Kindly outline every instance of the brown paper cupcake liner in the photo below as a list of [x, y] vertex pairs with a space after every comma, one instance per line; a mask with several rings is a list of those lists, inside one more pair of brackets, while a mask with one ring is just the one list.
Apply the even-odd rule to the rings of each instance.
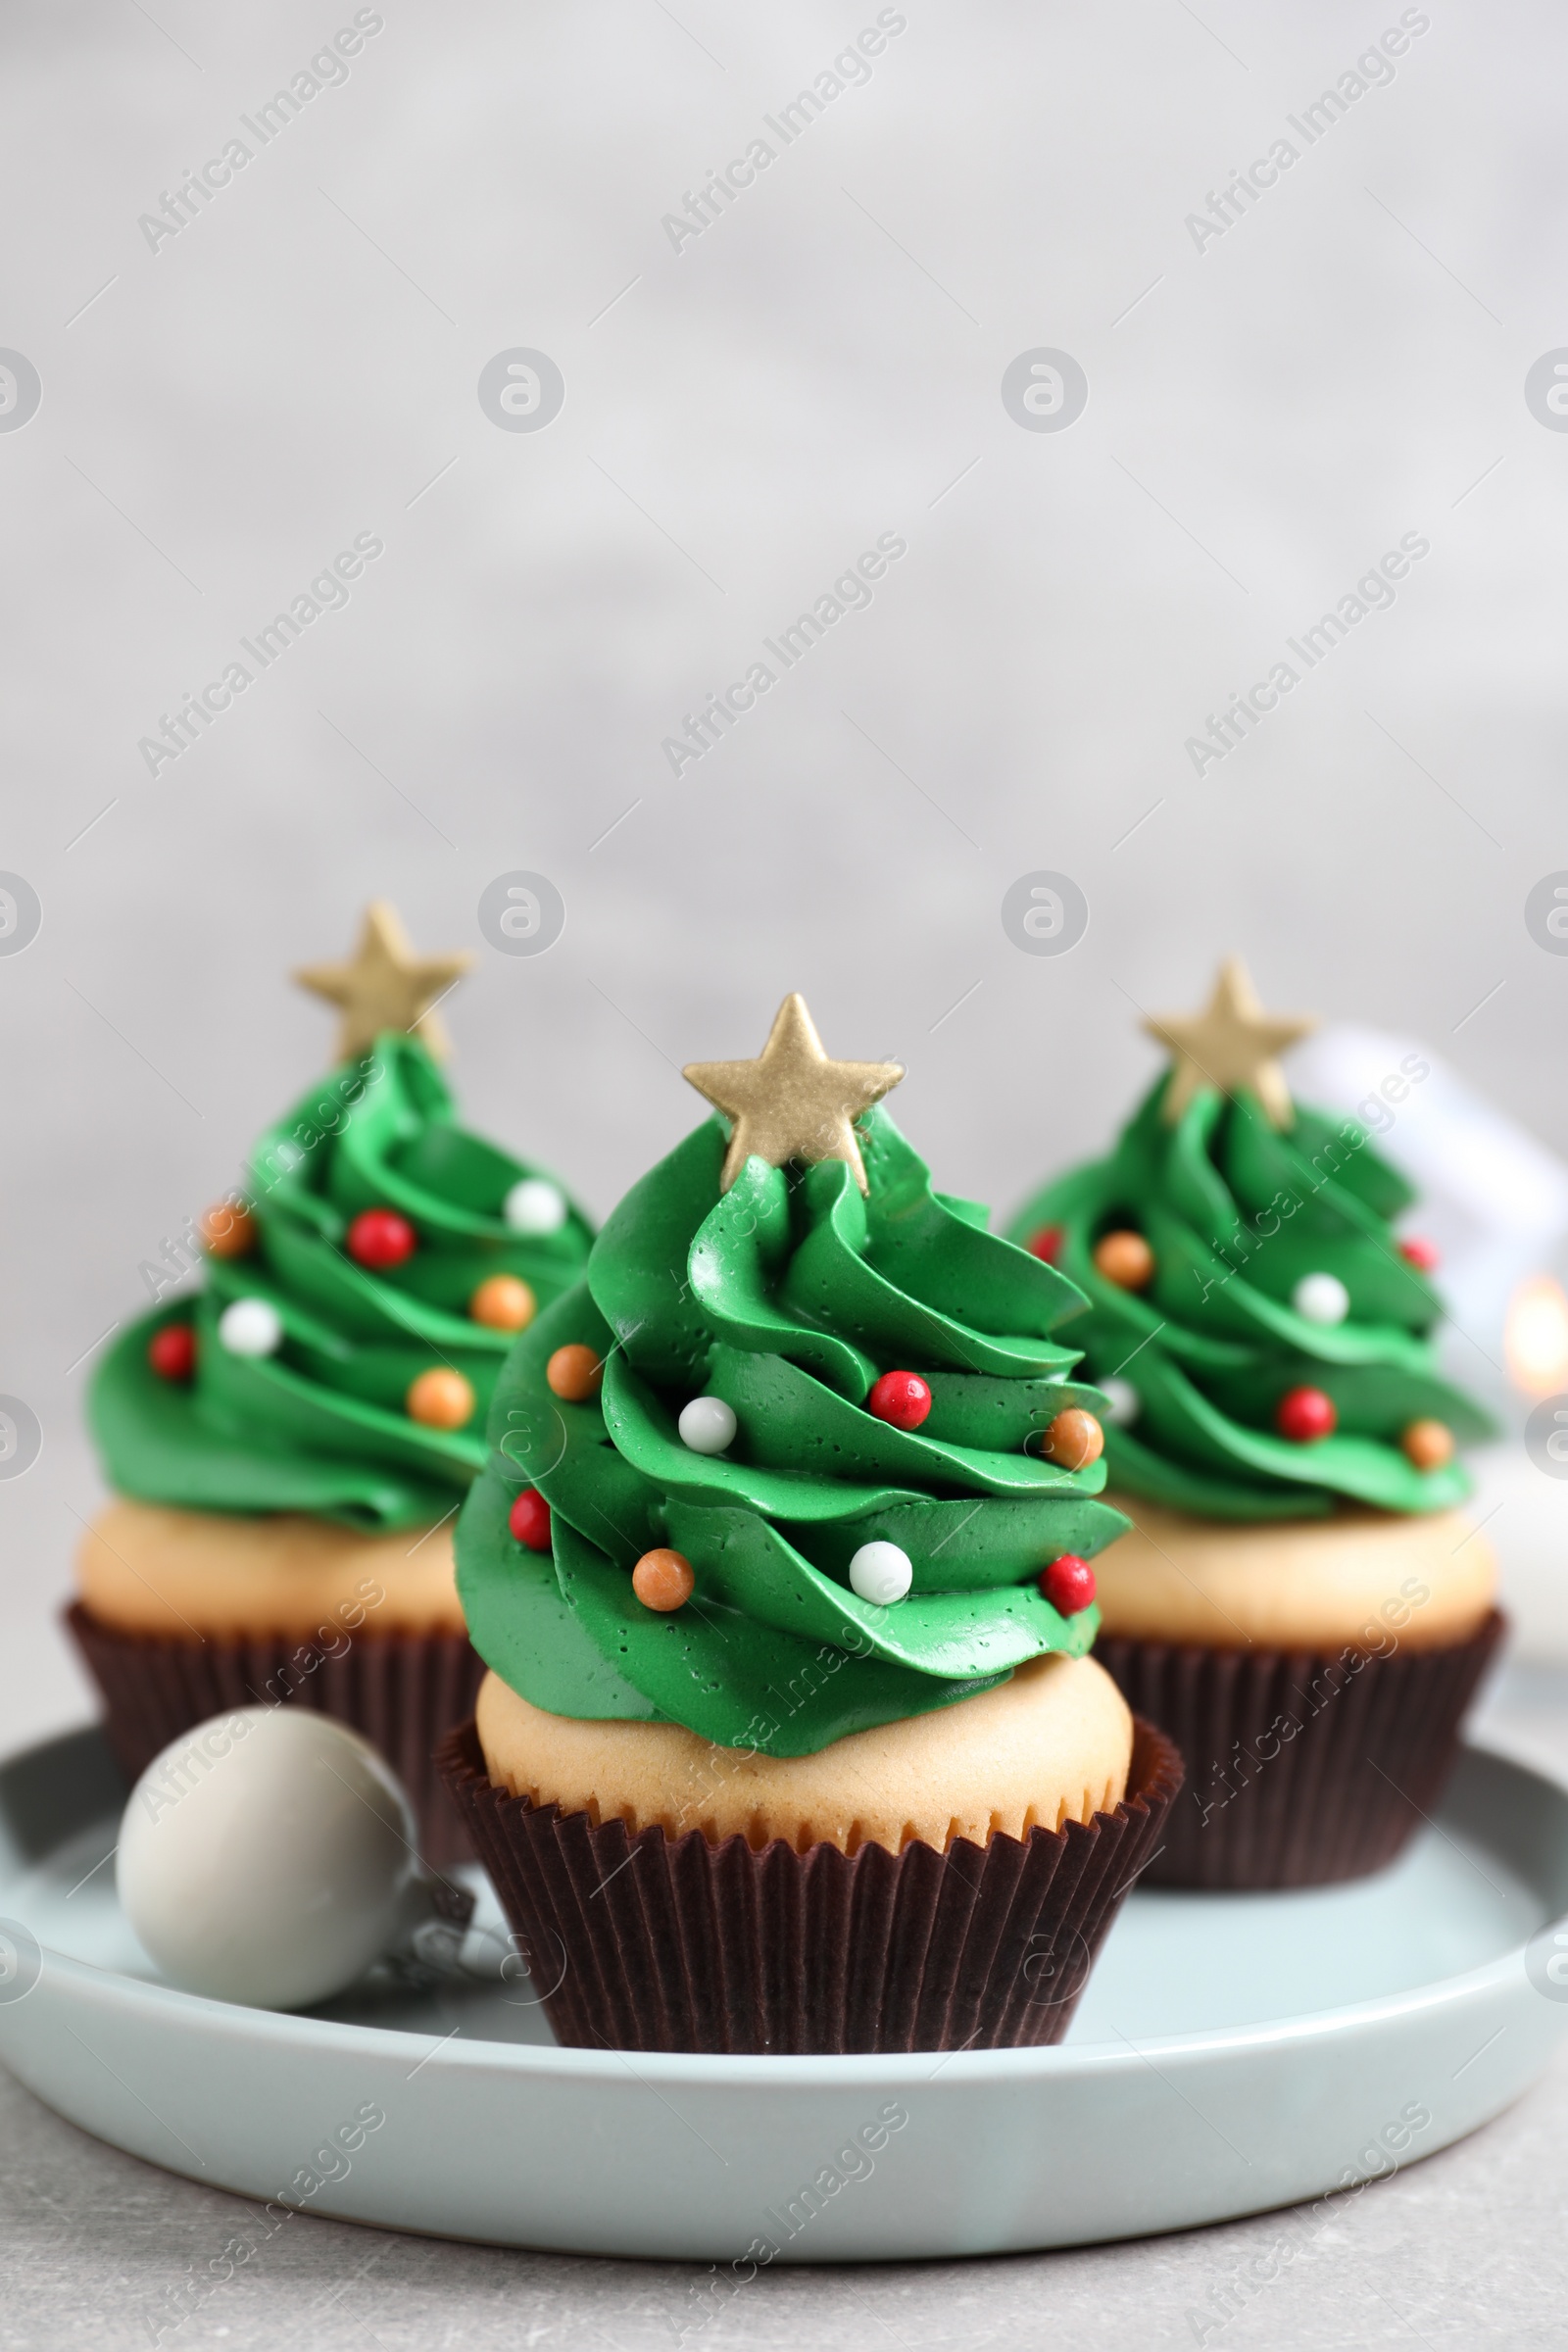
[[826, 1841], [798, 1852], [780, 1839], [758, 1851], [737, 1835], [712, 1844], [696, 1829], [672, 1839], [659, 1824], [630, 1835], [623, 1821], [533, 1804], [491, 1785], [471, 1720], [443, 1740], [436, 1757], [506, 1910], [525, 1969], [563, 2044], [651, 2050], [776, 2054], [937, 2050], [1054, 2043], [1064, 2035], [1098, 1951], [1158, 1837], [1183, 1774], [1175, 1746], [1148, 1723], [1137, 1723], [1127, 1797], [1087, 1824], [956, 1843], [946, 1852], [916, 1841], [896, 1855], [873, 1843], [849, 1855]]
[[471, 1712], [485, 1668], [464, 1634], [355, 1633], [337, 1657], [318, 1646], [278, 1637], [176, 1639], [126, 1632], [100, 1620], [77, 1601], [66, 1611], [66, 1622], [104, 1698], [108, 1743], [122, 1771], [133, 1781], [168, 1743], [214, 1714], [271, 1700], [311, 1706], [362, 1733], [402, 1779], [419, 1819], [422, 1854], [437, 1869], [473, 1857], [466, 1830], [432, 1762], [440, 1737]]
[[1457, 1751], [1461, 1718], [1507, 1624], [1495, 1609], [1468, 1641], [1437, 1649], [1393, 1651], [1389, 1656], [1225, 1649], [1102, 1636], [1092, 1653], [1114, 1679], [1130, 1706], [1165, 1731], [1183, 1755], [1187, 1783], [1166, 1818], [1161, 1851], [1145, 1873], [1147, 1885], [1234, 1890], [1305, 1886], [1360, 1878], [1392, 1862], [1437, 1802]]

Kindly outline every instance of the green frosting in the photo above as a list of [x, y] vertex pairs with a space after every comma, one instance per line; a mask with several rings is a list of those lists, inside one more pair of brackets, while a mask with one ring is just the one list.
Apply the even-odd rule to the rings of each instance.
[[[1031, 1200], [1010, 1230], [1020, 1243], [1052, 1225], [1062, 1229], [1054, 1262], [1089, 1296], [1090, 1310], [1071, 1327], [1093, 1378], [1130, 1381], [1139, 1402], [1131, 1423], [1106, 1427], [1110, 1485], [1195, 1514], [1242, 1521], [1328, 1514], [1342, 1497], [1402, 1513], [1449, 1507], [1470, 1491], [1458, 1462], [1423, 1474], [1405, 1457], [1398, 1439], [1413, 1419], [1442, 1420], [1462, 1444], [1494, 1434], [1489, 1415], [1437, 1374], [1429, 1336], [1442, 1310], [1432, 1288], [1399, 1252], [1391, 1222], [1415, 1197], [1358, 1127], [1298, 1105], [1290, 1131], [1277, 1131], [1251, 1094], [1200, 1090], [1173, 1124], [1162, 1116], [1163, 1077], [1141, 1105], [1109, 1155], [1054, 1179]], [[1094, 1244], [1117, 1228], [1141, 1231], [1152, 1250], [1156, 1271], [1145, 1292], [1110, 1284], [1093, 1265]], [[1302, 1445], [1277, 1435], [1273, 1416], [1283, 1395], [1299, 1385], [1324, 1390], [1339, 1412], [1335, 1435]], [[1327, 1326], [1303, 1318], [1290, 1303], [1297, 1285], [1314, 1271], [1336, 1275], [1349, 1295], [1347, 1319]]]
[[[1005, 1680], [1016, 1665], [1047, 1652], [1087, 1653], [1100, 1620], [1093, 1606], [1064, 1619], [1040, 1593], [1039, 1571], [1064, 1552], [1093, 1555], [1128, 1524], [1098, 1499], [1103, 1465], [1071, 1475], [1025, 1449], [1063, 1405], [1103, 1401], [1067, 1378], [1077, 1357], [1050, 1336], [1083, 1297], [1063, 1276], [985, 1231], [986, 1211], [932, 1192], [925, 1166], [880, 1108], [860, 1128], [869, 1198], [840, 1160], [783, 1171], [752, 1156], [728, 1192], [719, 1191], [725, 1125], [710, 1118], [633, 1188], [602, 1231], [583, 1281], [519, 1339], [497, 1391], [488, 1432], [495, 1449], [458, 1523], [459, 1588], [473, 1642], [489, 1665], [530, 1702], [561, 1716], [677, 1721], [710, 1741], [779, 1754], [811, 1753], [848, 1733], [947, 1705]], [[634, 1597], [630, 1572], [644, 1551], [667, 1544], [691, 1561], [697, 1588], [680, 1611], [656, 1615]], [[853, 1553], [877, 1539], [899, 1544], [913, 1564], [907, 1598], [883, 1608], [858, 1597], [848, 1579]], [[920, 1372], [934, 1400], [920, 1429], [901, 1433], [865, 1409], [869, 1386], [888, 1368]], [[607, 1359], [601, 1399], [560, 1403], [546, 1383], [548, 1357], [570, 1341]], [[738, 1435], [721, 1455], [695, 1453], [678, 1437], [678, 1412], [696, 1396], [719, 1396], [735, 1410]], [[508, 1533], [509, 1506], [522, 1487], [536, 1486], [551, 1503], [553, 1552], [536, 1555]]]
[[[521, 1277], [544, 1308], [581, 1275], [593, 1232], [578, 1209], [550, 1237], [523, 1237], [507, 1226], [501, 1208], [512, 1186], [536, 1171], [457, 1125], [451, 1094], [424, 1047], [406, 1035], [384, 1033], [369, 1055], [333, 1071], [258, 1142], [242, 1196], [259, 1231], [254, 1251], [206, 1260], [203, 1292], [169, 1303], [122, 1332], [92, 1382], [89, 1416], [110, 1483], [125, 1495], [196, 1509], [250, 1513], [297, 1510], [373, 1532], [422, 1525], [447, 1515], [484, 1464], [483, 1421], [514, 1335], [474, 1323], [466, 1309], [476, 1285], [498, 1271]], [[416, 1375], [437, 1364], [465, 1374], [478, 1400], [470, 1426], [456, 1433], [425, 1427], [408, 1417], [403, 1399]], [[365, 1208], [393, 1208], [413, 1223], [418, 1246], [400, 1266], [368, 1271], [345, 1253], [347, 1226]], [[264, 1298], [277, 1310], [285, 1335], [275, 1354], [258, 1357], [228, 1353], [217, 1330], [222, 1310], [237, 1298]], [[172, 1382], [151, 1369], [148, 1342], [164, 1323], [193, 1322], [198, 1359], [193, 1382]]]

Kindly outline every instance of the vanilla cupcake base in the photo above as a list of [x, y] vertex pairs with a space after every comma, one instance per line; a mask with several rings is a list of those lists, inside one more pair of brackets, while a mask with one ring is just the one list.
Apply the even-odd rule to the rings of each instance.
[[1228, 1522], [1190, 1517], [1136, 1497], [1107, 1494], [1104, 1499], [1131, 1517], [1134, 1526], [1095, 1562], [1102, 1635], [1227, 1648], [1266, 1647], [1328, 1651], [1348, 1643], [1372, 1653], [1439, 1648], [1471, 1639], [1494, 1604], [1497, 1569], [1490, 1544], [1457, 1510], [1411, 1517], [1348, 1505], [1326, 1518], [1285, 1522]]
[[714, 1746], [677, 1724], [567, 1719], [538, 1710], [492, 1672], [481, 1687], [476, 1711], [477, 1732], [490, 1781], [531, 1804], [622, 1821], [630, 1834], [655, 1824], [671, 1838], [695, 1828], [713, 1843], [736, 1835], [758, 1849], [778, 1838], [798, 1852], [824, 1841], [851, 1855], [872, 1842], [895, 1854], [918, 1841], [945, 1853], [960, 1838], [980, 1843], [999, 1834], [1022, 1840], [1038, 1826], [1054, 1832], [1112, 1810], [1124, 1795], [1132, 1745], [1131, 1716], [1109, 1677], [1092, 1659], [1050, 1655], [1023, 1665], [1006, 1684], [935, 1711], [848, 1736], [813, 1754], [786, 1758]]
[[79, 1599], [97, 1620], [128, 1632], [168, 1636], [331, 1638], [331, 1628], [372, 1626], [379, 1631], [465, 1633], [465, 1623], [456, 1593], [451, 1523], [372, 1536], [298, 1513], [246, 1517], [186, 1510], [121, 1497], [108, 1504], [85, 1534], [75, 1561]]

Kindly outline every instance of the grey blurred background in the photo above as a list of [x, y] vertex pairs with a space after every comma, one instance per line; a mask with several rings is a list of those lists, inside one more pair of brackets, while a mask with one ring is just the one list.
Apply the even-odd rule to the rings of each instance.
[[[467, 1120], [557, 1169], [599, 1213], [700, 1115], [678, 1064], [757, 1052], [781, 995], [804, 989], [831, 1052], [907, 1062], [895, 1111], [949, 1188], [1010, 1207], [1045, 1171], [1103, 1141], [1158, 1066], [1138, 1012], [1195, 1004], [1221, 951], [1241, 951], [1268, 1003], [1420, 1039], [1548, 1145], [1568, 1152], [1560, 1044], [1568, 966], [1526, 932], [1526, 895], [1568, 859], [1561, 700], [1567, 443], [1524, 379], [1568, 334], [1562, 269], [1568, 21], [1543, 4], [1466, 10], [1129, 0], [1116, 10], [900, 4], [869, 66], [834, 69], [877, 6], [378, 4], [348, 66], [311, 70], [354, 7], [91, 0], [70, 13], [18, 3], [0, 27], [1, 344], [37, 369], [41, 405], [0, 441], [6, 719], [0, 865], [37, 892], [41, 930], [0, 963], [3, 1388], [38, 1414], [42, 1458], [1, 1488], [6, 1744], [85, 1711], [85, 1690], [50, 1626], [97, 1483], [78, 1424], [95, 1340], [146, 1298], [136, 1267], [233, 1178], [251, 1139], [330, 1058], [330, 1017], [287, 982], [291, 965], [346, 954], [368, 897], [395, 900], [419, 949], [473, 948], [477, 969], [446, 1009]], [[753, 662], [884, 533], [907, 552], [704, 758], [673, 773], [662, 741]], [[547, 954], [502, 955], [479, 932], [481, 892], [518, 868], [550, 876], [567, 918]], [[1040, 869], [1072, 877], [1090, 920], [1069, 954], [1021, 954], [1001, 920], [1008, 887]], [[1004, 371], [1037, 349], [1066, 352], [1088, 378], [1088, 407], [1063, 430], [1024, 429], [1003, 402]], [[500, 429], [476, 389], [487, 362], [521, 347], [555, 362], [565, 403], [542, 430]], [[1430, 551], [1310, 673], [1285, 649], [1409, 533]], [[240, 650], [363, 532], [385, 550], [268, 670]], [[1187, 740], [1284, 659], [1303, 676], [1243, 745], [1196, 772]], [[179, 758], [149, 771], [139, 741], [237, 658], [255, 680]], [[775, 158], [702, 233], [675, 238], [663, 220], [760, 136]], [[175, 235], [139, 223], [236, 135], [252, 158]], [[1187, 222], [1281, 137], [1298, 157], [1220, 236]], [[789, 145], [763, 120], [814, 87]], [[1369, 85], [1294, 130], [1343, 74]], [[267, 144], [241, 124], [284, 89]]]

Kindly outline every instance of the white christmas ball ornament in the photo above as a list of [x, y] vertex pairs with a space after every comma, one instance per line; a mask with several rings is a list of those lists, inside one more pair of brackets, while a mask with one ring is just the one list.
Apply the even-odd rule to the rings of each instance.
[[892, 1542], [877, 1540], [860, 1546], [852, 1557], [849, 1573], [852, 1589], [859, 1597], [875, 1605], [890, 1605], [904, 1599], [909, 1592], [912, 1581], [912, 1566], [907, 1554]]
[[542, 1237], [557, 1233], [565, 1222], [568, 1213], [566, 1200], [558, 1186], [545, 1178], [524, 1178], [508, 1191], [503, 1206], [504, 1220], [513, 1231], [525, 1236]]
[[167, 1746], [138, 1780], [122, 1818], [116, 1866], [120, 1901], [139, 1940], [165, 1975], [185, 1990], [267, 2009], [293, 2009], [327, 1998], [355, 1981], [428, 1902], [412, 1808], [392, 1770], [358, 1734], [306, 1706], [251, 1706], [210, 1720]]
[[737, 1418], [731, 1406], [719, 1397], [700, 1396], [689, 1401], [679, 1414], [677, 1427], [681, 1440], [688, 1448], [700, 1454], [712, 1455], [724, 1452], [732, 1443], [737, 1433]]
[[245, 1298], [234, 1300], [222, 1310], [218, 1323], [219, 1340], [227, 1351], [236, 1355], [258, 1357], [269, 1356], [276, 1351], [283, 1339], [283, 1325], [277, 1310], [270, 1301], [259, 1298]]
[[1320, 1325], [1335, 1325], [1345, 1320], [1349, 1311], [1350, 1299], [1347, 1287], [1337, 1276], [1325, 1271], [1306, 1274], [1297, 1284], [1292, 1294], [1292, 1306], [1304, 1319]]
[[1125, 1378], [1111, 1375], [1097, 1384], [1106, 1400], [1106, 1417], [1116, 1426], [1126, 1427], [1136, 1421], [1142, 1409], [1142, 1398], [1134, 1384]]

